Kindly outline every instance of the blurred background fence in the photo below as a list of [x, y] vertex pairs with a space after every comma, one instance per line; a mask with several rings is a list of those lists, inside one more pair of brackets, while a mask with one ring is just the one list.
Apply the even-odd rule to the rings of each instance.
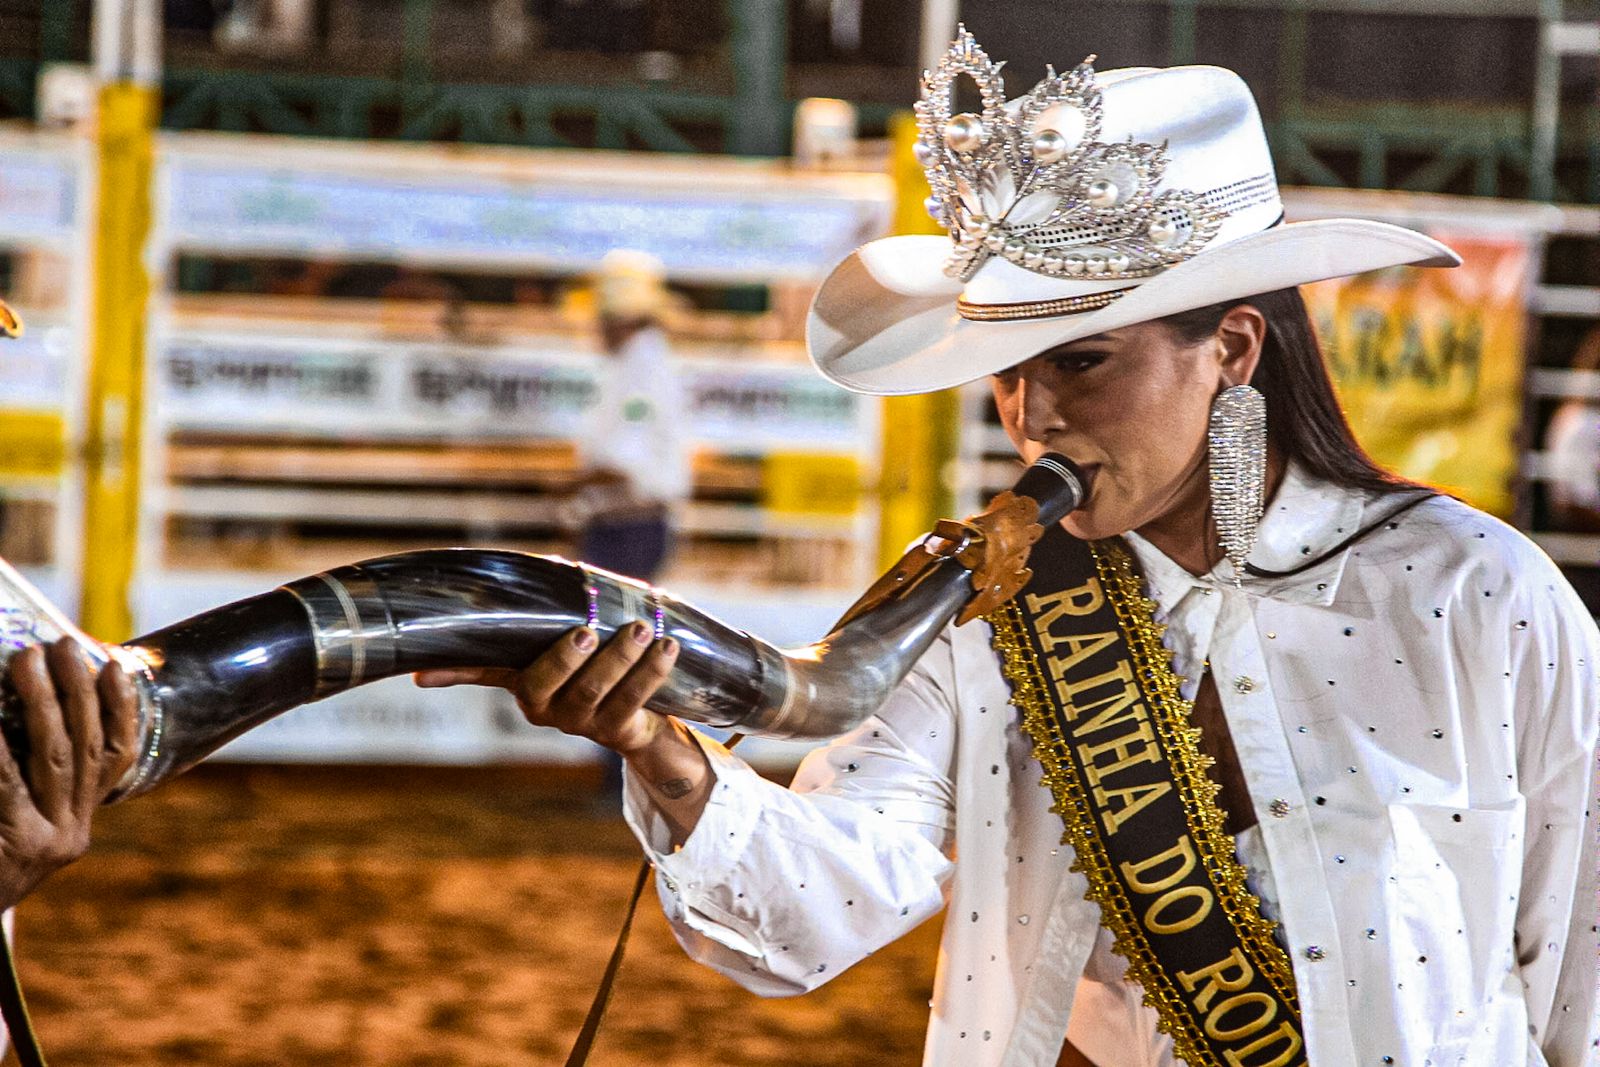
[[[919, 69], [917, 11], [887, 0], [168, 0], [161, 122], [167, 129], [254, 132], [306, 136], [777, 155], [787, 151], [793, 102], [818, 95], [856, 103], [865, 133], [880, 136], [892, 111], [905, 107]], [[1059, 18], [1021, 0], [990, 0], [962, 13], [971, 29], [1022, 76], [1097, 50], [1103, 67], [1209, 62], [1240, 71], [1260, 98], [1284, 182], [1578, 201], [1600, 199], [1600, 134], [1593, 64], [1560, 60], [1591, 53], [1592, 6], [1554, 0], [1093, 0]], [[88, 0], [5, 0], [0, 5], [0, 108], [16, 118], [35, 115], [39, 72], [52, 63], [85, 63], [90, 49]]]

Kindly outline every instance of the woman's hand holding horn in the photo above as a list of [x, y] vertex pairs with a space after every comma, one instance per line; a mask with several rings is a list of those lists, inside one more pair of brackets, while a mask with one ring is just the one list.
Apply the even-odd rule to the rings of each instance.
[[650, 626], [637, 621], [621, 630], [601, 649], [595, 632], [584, 626], [571, 631], [525, 669], [444, 669], [419, 672], [414, 679], [422, 687], [474, 684], [504, 688], [514, 696], [525, 718], [531, 723], [589, 739], [620, 754], [646, 788], [672, 828], [676, 842], [684, 841], [697, 823], [714, 777], [703, 753], [683, 722], [648, 710], [644, 706], [669, 675], [678, 653], [677, 642], [670, 638], [653, 641]]

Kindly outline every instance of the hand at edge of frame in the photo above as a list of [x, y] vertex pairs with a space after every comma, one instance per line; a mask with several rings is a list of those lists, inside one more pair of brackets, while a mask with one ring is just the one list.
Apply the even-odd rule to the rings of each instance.
[[14, 655], [8, 667], [8, 679], [21, 705], [29, 743], [26, 765], [20, 767], [8, 747], [0, 743], [0, 907], [13, 907], [51, 873], [82, 856], [89, 846], [92, 814], [131, 766], [135, 754], [138, 699], [132, 679], [114, 662], [99, 671], [76, 641], [65, 637], [48, 646], [31, 646]]

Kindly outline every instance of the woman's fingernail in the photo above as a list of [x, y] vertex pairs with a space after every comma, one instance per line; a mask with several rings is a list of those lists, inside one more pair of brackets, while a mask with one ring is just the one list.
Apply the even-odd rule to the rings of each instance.
[[649, 628], [641, 622], [632, 623], [631, 631], [634, 642], [639, 645], [647, 645], [651, 639], [651, 634]]
[[679, 643], [674, 639], [669, 637], [662, 640], [662, 651], [665, 656], [669, 658], [673, 658], [678, 654], [679, 648]]
[[574, 635], [573, 642], [576, 648], [585, 652], [591, 651], [596, 647], [597, 639], [595, 633], [587, 628], [580, 628]]

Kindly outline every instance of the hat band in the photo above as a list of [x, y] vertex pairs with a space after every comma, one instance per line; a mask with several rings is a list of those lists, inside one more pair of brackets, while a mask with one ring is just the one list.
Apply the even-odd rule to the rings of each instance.
[[1081, 313], [1106, 307], [1138, 286], [1131, 286], [1115, 290], [1075, 297], [1005, 304], [974, 303], [960, 298], [957, 302], [958, 313], [966, 320], [983, 322], [1029, 320]]

